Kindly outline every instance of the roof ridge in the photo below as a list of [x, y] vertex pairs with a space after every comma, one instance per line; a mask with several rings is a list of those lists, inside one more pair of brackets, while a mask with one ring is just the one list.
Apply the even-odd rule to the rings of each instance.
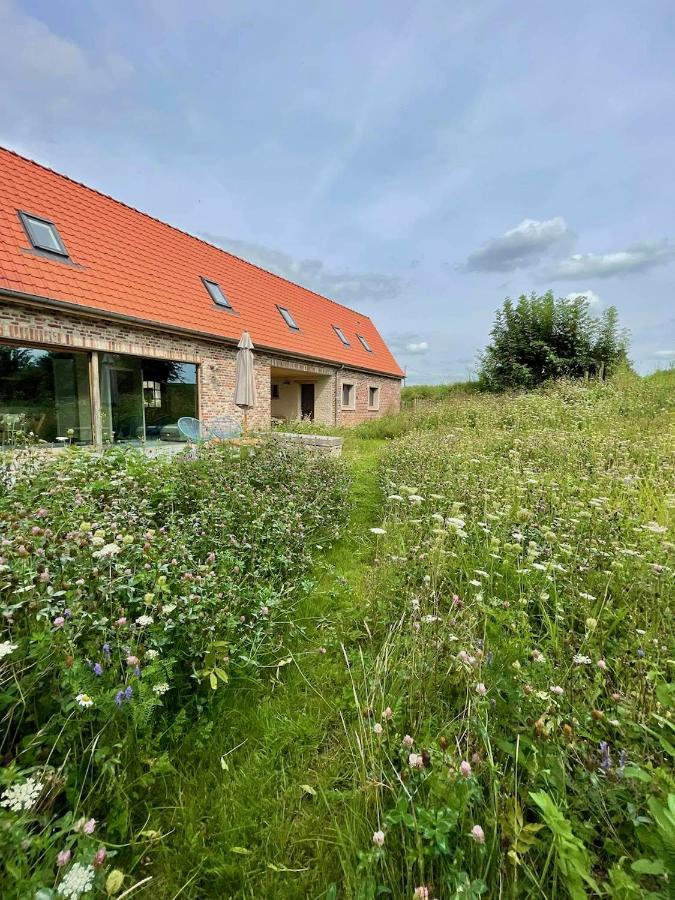
[[79, 187], [83, 188], [146, 218], [233, 258], [263, 272], [309, 293], [319, 298], [343, 309], [356, 314], [372, 322], [369, 316], [355, 309], [289, 279], [275, 272], [271, 272], [260, 265], [224, 249], [196, 235], [182, 229], [108, 194], [28, 157], [0, 144], [0, 150], [65, 180]]

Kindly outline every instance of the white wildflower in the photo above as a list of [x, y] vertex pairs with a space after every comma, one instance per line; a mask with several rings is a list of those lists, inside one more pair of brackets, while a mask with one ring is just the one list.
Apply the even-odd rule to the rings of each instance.
[[0, 805], [9, 809], [14, 812], [18, 812], [31, 809], [36, 802], [44, 787], [44, 784], [30, 777], [22, 784], [15, 784], [8, 787], [3, 793]]
[[[101, 547], [100, 550], [93, 552], [92, 556], [99, 558], [109, 558], [114, 556], [120, 552], [121, 548], [115, 543], [110, 543]], [[94, 542], [98, 542], [99, 539], [94, 538]]]
[[658, 523], [653, 521], [641, 526], [644, 529], [656, 534], [666, 534], [667, 528], [658, 524]]
[[163, 695], [169, 690], [169, 686], [167, 682], [163, 682], [154, 685], [152, 689], [155, 694], [159, 696]]
[[70, 900], [78, 900], [78, 898], [92, 889], [95, 876], [95, 871], [92, 865], [84, 865], [80, 863], [75, 863], [66, 873], [57, 890], [57, 894]]
[[380, 527], [372, 527], [374, 528], [370, 528], [371, 533], [375, 534], [376, 535], [382, 535], [386, 534], [386, 530]]
[[88, 708], [93, 706], [93, 700], [88, 694], [84, 693], [80, 693], [75, 698], [77, 702], [80, 706], [84, 708]]
[[135, 621], [139, 626], [144, 627], [154, 624], [154, 618], [149, 615], [140, 615]]
[[0, 660], [9, 655], [17, 649], [18, 645], [8, 641], [0, 642]]
[[465, 527], [465, 520], [458, 517], [447, 517], [445, 521], [446, 526], [455, 528], [457, 530], [463, 530]]
[[156, 659], [159, 655], [158, 651], [154, 649], [148, 649], [145, 653], [145, 658], [148, 660], [152, 660]]
[[573, 657], [573, 661], [575, 665], [586, 665], [591, 663], [590, 657], [581, 654], [577, 654]]

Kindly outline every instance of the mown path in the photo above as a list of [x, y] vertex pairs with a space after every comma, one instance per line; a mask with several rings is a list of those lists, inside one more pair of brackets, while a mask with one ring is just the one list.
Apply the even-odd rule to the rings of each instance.
[[194, 733], [186, 743], [186, 756], [174, 761], [179, 775], [167, 785], [167, 819], [174, 831], [161, 841], [144, 896], [159, 898], [302, 898], [339, 896], [339, 857], [330, 823], [338, 802], [335, 785], [345, 761], [339, 758], [343, 708], [353, 705], [342, 647], [364, 642], [368, 630], [363, 621], [363, 585], [373, 559], [373, 537], [368, 528], [380, 523], [381, 500], [376, 471], [382, 441], [351, 441], [344, 452], [354, 475], [350, 524], [341, 538], [316, 565], [316, 584], [296, 609], [283, 653], [284, 667], [270, 670], [264, 680], [230, 693], [220, 721], [210, 734]]

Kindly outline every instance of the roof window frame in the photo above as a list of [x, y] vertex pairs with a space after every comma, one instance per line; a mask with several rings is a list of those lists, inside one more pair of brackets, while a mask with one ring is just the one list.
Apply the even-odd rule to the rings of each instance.
[[[219, 283], [212, 279], [206, 278], [204, 275], [199, 277], [208, 293], [215, 306], [229, 313], [236, 314], [236, 311]], [[210, 286], [214, 286], [219, 291], [221, 296], [225, 302], [221, 302], [211, 291]]]
[[300, 326], [298, 326], [292, 314], [289, 309], [278, 304], [275, 304], [277, 309], [289, 330], [296, 332], [300, 332]]
[[[58, 259], [68, 260], [72, 259], [63, 241], [56, 223], [49, 219], [23, 210], [16, 210], [25, 233], [33, 250], [43, 253]], [[31, 229], [30, 222], [33, 221], [46, 226], [52, 230], [52, 234], [58, 246], [58, 249], [40, 243], [36, 238]]]
[[373, 353], [372, 349], [363, 335], [357, 333], [357, 337], [359, 341], [363, 347], [368, 353]]
[[332, 325], [333, 329], [343, 346], [347, 347], [351, 347], [351, 344], [344, 332], [340, 327], [336, 325]]

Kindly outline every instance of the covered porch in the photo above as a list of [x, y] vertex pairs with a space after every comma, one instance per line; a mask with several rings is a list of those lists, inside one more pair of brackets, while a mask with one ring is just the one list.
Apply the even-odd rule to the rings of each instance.
[[292, 422], [303, 420], [329, 425], [334, 425], [333, 376], [309, 371], [300, 371], [273, 365], [270, 369], [271, 388], [270, 392], [271, 402], [271, 416], [273, 423]]

